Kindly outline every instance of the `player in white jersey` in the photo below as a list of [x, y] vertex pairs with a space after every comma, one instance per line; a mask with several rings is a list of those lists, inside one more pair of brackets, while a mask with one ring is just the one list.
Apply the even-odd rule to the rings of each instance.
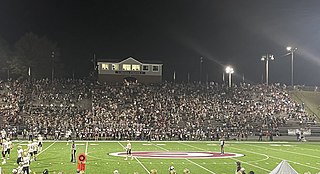
[[22, 146], [18, 146], [17, 149], [17, 157], [18, 155], [17, 160], [17, 164], [21, 164], [19, 163], [22, 162], [22, 159], [24, 151], [23, 152]]
[[1, 144], [2, 148], [2, 160], [3, 158], [2, 164], [5, 164], [6, 162], [6, 155], [8, 147], [7, 141], [4, 139], [2, 141], [2, 146]]
[[12, 142], [8, 137], [7, 140], [7, 147], [8, 145], [7, 152], [8, 156], [7, 159], [10, 159], [10, 153], [13, 146]]
[[32, 144], [33, 148], [33, 160], [36, 161], [36, 159], [38, 151], [38, 141], [35, 139], [34, 139]]
[[41, 152], [42, 150], [43, 142], [43, 138], [40, 133], [38, 136], [38, 152]]
[[131, 157], [131, 160], [133, 160], [132, 151], [132, 146], [129, 140], [128, 141], [126, 147], [125, 147], [127, 155], [125, 159], [126, 161], [128, 157]]
[[27, 145], [27, 150], [29, 154], [29, 156], [33, 158], [33, 154], [34, 156], [33, 152], [34, 152], [32, 141], [29, 141]]
[[[29, 157], [28, 153], [25, 152], [22, 159], [22, 165], [23, 169], [22, 167], [23, 174], [29, 174], [30, 172], [30, 168], [29, 170], [30, 164], [30, 155]], [[31, 142], [30, 144], [32, 144]]]

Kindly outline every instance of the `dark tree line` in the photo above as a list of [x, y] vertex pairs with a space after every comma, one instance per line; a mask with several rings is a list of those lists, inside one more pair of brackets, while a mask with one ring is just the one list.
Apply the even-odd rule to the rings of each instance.
[[0, 69], [2, 73], [2, 77], [9, 77], [14, 79], [19, 78], [28, 78], [29, 74], [29, 67], [31, 76], [38, 79], [43, 78], [51, 78], [52, 72], [52, 67], [54, 70], [54, 74], [55, 78], [58, 74], [55, 72], [59, 72], [61, 76], [62, 69], [62, 65], [60, 61], [60, 52], [57, 44], [51, 41], [44, 36], [41, 37], [33, 33], [27, 33], [21, 37], [14, 45], [10, 45], [7, 41], [0, 37]]

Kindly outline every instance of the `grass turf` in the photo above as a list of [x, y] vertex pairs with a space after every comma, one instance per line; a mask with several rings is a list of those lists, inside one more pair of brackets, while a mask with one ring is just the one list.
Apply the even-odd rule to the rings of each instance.
[[[182, 172], [184, 168], [190, 169], [191, 173], [203, 174], [207, 173], [226, 174], [234, 173], [236, 166], [236, 161], [240, 161], [248, 174], [251, 169], [256, 173], [261, 174], [268, 173], [276, 167], [281, 160], [287, 160], [294, 169], [299, 173], [303, 173], [307, 171], [314, 173], [320, 172], [320, 142], [307, 142], [303, 143], [293, 142], [241, 142], [227, 141], [225, 147], [225, 151], [228, 152], [244, 154], [246, 156], [234, 158], [224, 158], [220, 159], [216, 158], [206, 159], [155, 159], [139, 158], [125, 161], [124, 157], [110, 156], [109, 153], [116, 152], [123, 152], [126, 141], [119, 142], [115, 141], [101, 141], [97, 142], [77, 141], [77, 154], [88, 152], [87, 158], [86, 174], [111, 174], [116, 168], [122, 174], [132, 174], [135, 172], [142, 174], [148, 173], [146, 170], [157, 169], [160, 174], [168, 173], [169, 166], [174, 166], [178, 174]], [[66, 142], [45, 142], [42, 152], [38, 156], [38, 160], [31, 163], [31, 171], [40, 174], [44, 169], [48, 169], [50, 173], [63, 171], [67, 174], [71, 174], [76, 173], [77, 165], [70, 162], [71, 153], [70, 148], [70, 144], [66, 146]], [[189, 152], [194, 151], [198, 152], [203, 151], [211, 151], [220, 152], [219, 142], [162, 142], [131, 142], [133, 151], [178, 151]], [[16, 167], [16, 149], [18, 142], [16, 142], [12, 151], [11, 159], [7, 160], [7, 163], [1, 166], [5, 174], [11, 173], [12, 169]], [[26, 142], [20, 142], [26, 149]]]

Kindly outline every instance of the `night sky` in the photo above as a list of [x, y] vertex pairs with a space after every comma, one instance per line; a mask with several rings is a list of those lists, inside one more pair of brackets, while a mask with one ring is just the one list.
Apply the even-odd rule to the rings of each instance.
[[189, 72], [192, 80], [199, 80], [200, 57], [204, 57], [202, 78], [221, 83], [225, 65], [231, 65], [235, 68], [234, 80], [240, 83], [244, 74], [245, 82], [256, 83], [261, 83], [265, 65], [259, 58], [266, 53], [274, 54], [276, 60], [269, 64], [269, 81], [290, 84], [291, 71], [290, 56], [283, 56], [286, 52], [286, 46], [290, 45], [298, 48], [294, 56], [294, 77], [295, 84], [320, 85], [320, 0], [207, 0], [146, 0], [142, 1], [136, 0], [121, 1], [111, 0], [92, 1], [50, 0], [23, 0], [19, 1], [11, 0], [0, 0], [0, 36], [7, 40], [10, 44], [14, 44], [20, 37], [29, 32], [48, 37], [51, 41], [56, 42], [61, 50], [61, 58], [67, 66], [69, 74], [74, 68], [77, 77], [87, 76], [92, 67], [90, 61], [95, 53], [98, 59], [124, 59], [131, 56], [139, 60], [153, 60], [162, 61], [164, 65], [164, 79], [172, 81], [173, 71], [176, 71], [177, 81], [186, 81]]

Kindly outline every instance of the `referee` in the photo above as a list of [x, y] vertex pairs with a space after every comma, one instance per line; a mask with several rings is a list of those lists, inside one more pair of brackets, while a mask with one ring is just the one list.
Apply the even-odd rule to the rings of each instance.
[[71, 162], [75, 163], [76, 161], [76, 143], [75, 145], [74, 141], [72, 141], [71, 150]]

